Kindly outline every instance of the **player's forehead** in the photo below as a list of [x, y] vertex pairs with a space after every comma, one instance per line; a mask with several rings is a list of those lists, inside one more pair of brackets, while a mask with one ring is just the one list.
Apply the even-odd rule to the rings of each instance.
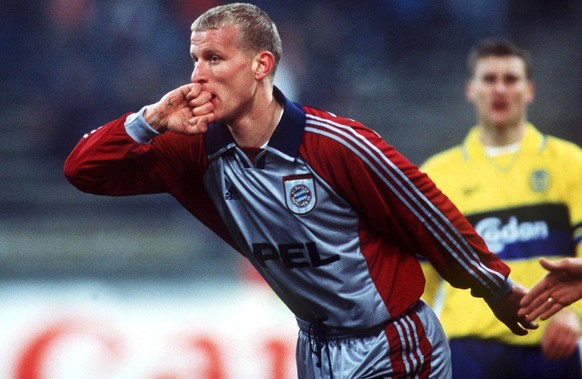
[[490, 55], [492, 56], [481, 57], [476, 63], [474, 73], [474, 77], [477, 78], [490, 75], [505, 75], [509, 74], [520, 77], [526, 77], [526, 64], [523, 59], [517, 56], [510, 55], [506, 56], [498, 56]]
[[191, 54], [198, 54], [201, 52], [209, 50], [224, 51], [230, 50], [238, 47], [239, 35], [239, 29], [235, 26], [228, 26], [224, 27], [214, 28], [209, 29], [192, 31], [190, 38], [190, 50]]

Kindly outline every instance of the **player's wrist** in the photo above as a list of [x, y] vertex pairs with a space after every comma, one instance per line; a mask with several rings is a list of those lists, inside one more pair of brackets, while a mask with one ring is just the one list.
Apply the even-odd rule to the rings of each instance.
[[492, 293], [488, 296], [483, 299], [491, 306], [499, 303], [511, 293], [513, 289], [513, 283], [509, 277], [508, 277], [503, 285], [496, 291]]
[[144, 107], [143, 116], [144, 121], [153, 129], [159, 133], [163, 133], [167, 128], [162, 122], [162, 118], [160, 114], [157, 110], [156, 104], [148, 105], [148, 106]]
[[149, 144], [160, 132], [156, 130], [144, 119], [145, 106], [141, 110], [128, 116], [125, 121], [124, 126], [127, 134], [135, 141], [141, 144]]

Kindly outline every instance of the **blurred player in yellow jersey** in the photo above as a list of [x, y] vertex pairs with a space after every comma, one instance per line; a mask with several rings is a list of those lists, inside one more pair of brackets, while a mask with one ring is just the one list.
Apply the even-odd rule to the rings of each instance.
[[[421, 168], [460, 209], [487, 243], [489, 248], [511, 267], [513, 278], [530, 288], [543, 277], [546, 271], [537, 263], [541, 256], [551, 258], [582, 256], [582, 149], [574, 144], [542, 133], [527, 120], [527, 108], [535, 97], [528, 53], [507, 41], [490, 39], [481, 42], [472, 49], [468, 62], [470, 76], [466, 88], [467, 99], [476, 107], [477, 122], [461, 144], [429, 158]], [[427, 281], [425, 299], [435, 308], [451, 344], [453, 377], [458, 379], [477, 378], [580, 378], [580, 356], [578, 344], [580, 333], [580, 318], [576, 303], [563, 309], [525, 337], [514, 336], [488, 312], [486, 307], [467, 293], [453, 288], [441, 280], [429, 265], [424, 264]]]

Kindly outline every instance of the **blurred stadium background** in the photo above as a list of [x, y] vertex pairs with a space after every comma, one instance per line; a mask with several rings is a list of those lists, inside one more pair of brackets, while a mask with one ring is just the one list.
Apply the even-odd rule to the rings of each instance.
[[[225, 2], [212, 0], [1, 0], [0, 5], [0, 211], [0, 379], [71, 378], [293, 378], [294, 317], [257, 283], [241, 258], [166, 196], [104, 198], [80, 193], [67, 183], [62, 174], [63, 160], [83, 134], [120, 115], [154, 102], [170, 89], [188, 81], [192, 67], [188, 51], [190, 22], [206, 9]], [[294, 100], [360, 120], [380, 133], [417, 165], [434, 153], [461, 141], [475, 117], [464, 97], [465, 59], [471, 45], [485, 36], [505, 36], [532, 52], [537, 95], [529, 117], [541, 130], [582, 144], [582, 3], [578, 0], [374, 0], [363, 1], [327, 0], [251, 1], [266, 10], [278, 25], [285, 49], [277, 83]], [[212, 331], [208, 340], [200, 331]], [[175, 346], [158, 352], [166, 343]]]

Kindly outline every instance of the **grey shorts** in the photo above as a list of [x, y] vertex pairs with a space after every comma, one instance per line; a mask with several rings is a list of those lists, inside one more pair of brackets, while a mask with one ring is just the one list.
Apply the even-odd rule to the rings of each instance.
[[320, 324], [311, 324], [298, 320], [300, 328], [296, 354], [298, 377], [302, 379], [335, 379], [396, 378], [451, 378], [450, 351], [446, 337], [436, 316], [425, 302], [420, 301], [405, 313], [383, 325], [363, 331], [347, 332], [325, 327]]

